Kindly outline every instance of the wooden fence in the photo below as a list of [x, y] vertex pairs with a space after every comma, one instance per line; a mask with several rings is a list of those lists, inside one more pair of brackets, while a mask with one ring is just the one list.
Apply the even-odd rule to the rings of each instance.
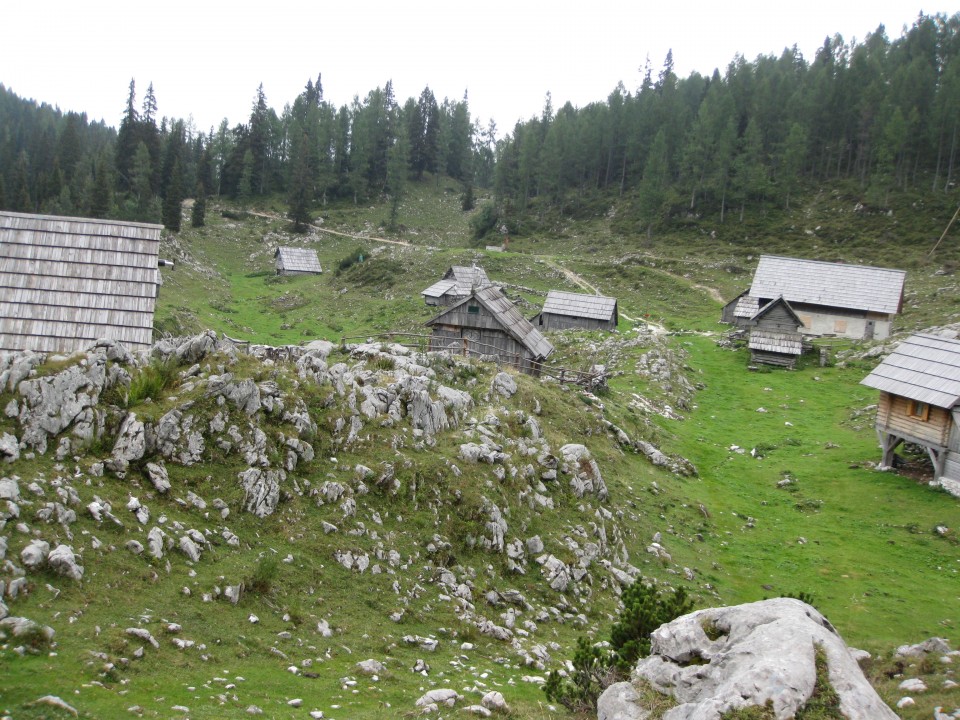
[[[519, 368], [525, 359], [517, 354], [504, 354], [501, 348], [478, 341], [460, 338], [460, 345], [456, 353], [467, 357], [494, 358], [499, 367], [504, 364]], [[599, 372], [588, 372], [543, 364], [530, 359], [529, 364], [537, 370], [539, 374], [548, 376], [561, 383], [566, 383], [589, 386], [603, 382], [603, 374]], [[431, 341], [437, 339], [434, 336], [402, 332], [387, 332], [369, 335], [341, 337], [340, 346], [344, 347], [348, 341], [355, 340], [383, 339], [424, 353], [430, 351]], [[450, 342], [437, 352], [454, 352], [455, 342]], [[396, 338], [406, 339], [405, 343]]]

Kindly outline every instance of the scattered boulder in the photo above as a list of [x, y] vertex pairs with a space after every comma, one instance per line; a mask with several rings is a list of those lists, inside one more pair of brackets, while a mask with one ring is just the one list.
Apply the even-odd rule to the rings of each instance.
[[823, 662], [830, 683], [839, 696], [841, 712], [850, 720], [896, 720], [896, 715], [881, 699], [867, 681], [839, 634], [822, 615], [806, 603], [790, 598], [777, 598], [738, 606], [700, 610], [663, 625], [651, 635], [651, 654], [638, 663], [634, 676], [647, 682], [659, 692], [673, 696], [678, 705], [664, 714], [664, 720], [719, 720], [722, 714], [748, 706], [762, 706], [771, 701], [777, 719], [793, 717], [807, 703], [824, 674], [818, 664]]
[[72, 547], [64, 544], [60, 544], [47, 556], [47, 563], [50, 568], [60, 575], [77, 581], [81, 580], [84, 572], [84, 567], [77, 564], [77, 558]]

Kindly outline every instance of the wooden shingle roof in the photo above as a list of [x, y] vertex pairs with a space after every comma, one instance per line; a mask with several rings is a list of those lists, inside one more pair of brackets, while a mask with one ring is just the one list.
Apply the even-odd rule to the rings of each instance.
[[444, 280], [455, 280], [459, 288], [465, 289], [468, 294], [472, 288], [481, 289], [490, 286], [490, 282], [486, 273], [483, 268], [474, 265], [472, 266], [453, 266], [447, 270], [443, 277]]
[[275, 257], [281, 261], [284, 269], [291, 272], [314, 273], [321, 273], [322, 269], [315, 249], [310, 248], [278, 247], [275, 253]]
[[906, 339], [871, 372], [861, 383], [872, 388], [939, 407], [949, 409], [960, 403], [960, 341], [927, 334], [916, 334]]
[[473, 289], [480, 289], [490, 286], [491, 284], [483, 268], [476, 266], [452, 266], [446, 271], [441, 279], [420, 293], [425, 297], [441, 297], [446, 294], [455, 297], [467, 297]]
[[782, 296], [790, 302], [892, 314], [898, 314], [901, 304], [905, 271], [885, 268], [844, 264], [767, 255], [762, 255], [759, 261], [749, 293], [752, 297], [770, 299]]
[[38, 352], [70, 352], [87, 348], [101, 338], [115, 339], [133, 349], [149, 347], [152, 343], [153, 314], [159, 284], [158, 255], [162, 225], [0, 212], [0, 351], [32, 350]]
[[617, 304], [616, 298], [552, 290], [548, 294], [542, 309], [542, 313], [607, 321], [616, 318]]
[[768, 330], [760, 328], [753, 328], [750, 333], [748, 346], [752, 350], [781, 353], [799, 356], [802, 352], [802, 337], [800, 333], [782, 332]]
[[520, 312], [516, 307], [497, 287], [489, 286], [482, 289], [476, 290], [462, 300], [452, 305], [443, 312], [425, 323], [428, 327], [442, 321], [443, 317], [452, 313], [463, 305], [474, 300], [481, 305], [496, 318], [503, 329], [516, 341], [525, 347], [534, 358], [547, 358], [555, 348]]
[[750, 295], [745, 294], [740, 296], [734, 309], [734, 317], [739, 318], [752, 318], [757, 312], [759, 308], [759, 299]]

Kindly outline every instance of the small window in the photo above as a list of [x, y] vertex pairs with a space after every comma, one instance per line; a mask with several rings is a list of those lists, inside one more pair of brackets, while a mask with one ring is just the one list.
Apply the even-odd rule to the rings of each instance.
[[480, 310], [480, 307], [476, 305], [468, 305], [467, 312], [468, 310], [468, 314], [479, 314]]
[[908, 408], [907, 412], [908, 416], [912, 417], [925, 422], [929, 420], [929, 405], [926, 403], [914, 400], [910, 400], [908, 404]]
[[812, 328], [812, 316], [808, 315], [799, 315], [800, 320], [805, 328], [810, 329]]
[[834, 333], [843, 333], [847, 332], [847, 320], [843, 319], [835, 319], [834, 324]]

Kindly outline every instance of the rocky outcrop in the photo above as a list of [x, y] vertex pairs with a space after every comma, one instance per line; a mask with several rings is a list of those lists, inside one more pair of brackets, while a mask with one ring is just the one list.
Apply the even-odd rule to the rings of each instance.
[[[828, 682], [839, 696], [840, 710], [848, 720], [895, 720], [897, 715], [887, 707], [868, 683], [853, 656], [833, 626], [811, 606], [796, 599], [778, 598], [744, 605], [701, 610], [679, 618], [658, 628], [652, 635], [651, 654], [637, 663], [632, 682], [644, 682], [660, 693], [672, 696], [677, 705], [663, 715], [664, 720], [719, 720], [723, 714], [736, 709], [770, 703], [778, 720], [791, 718], [806, 705], [818, 683]], [[604, 693], [602, 704], [606, 718], [643, 718], [642, 707], [633, 715], [625, 714], [637, 701], [623, 687], [613, 686]]]

